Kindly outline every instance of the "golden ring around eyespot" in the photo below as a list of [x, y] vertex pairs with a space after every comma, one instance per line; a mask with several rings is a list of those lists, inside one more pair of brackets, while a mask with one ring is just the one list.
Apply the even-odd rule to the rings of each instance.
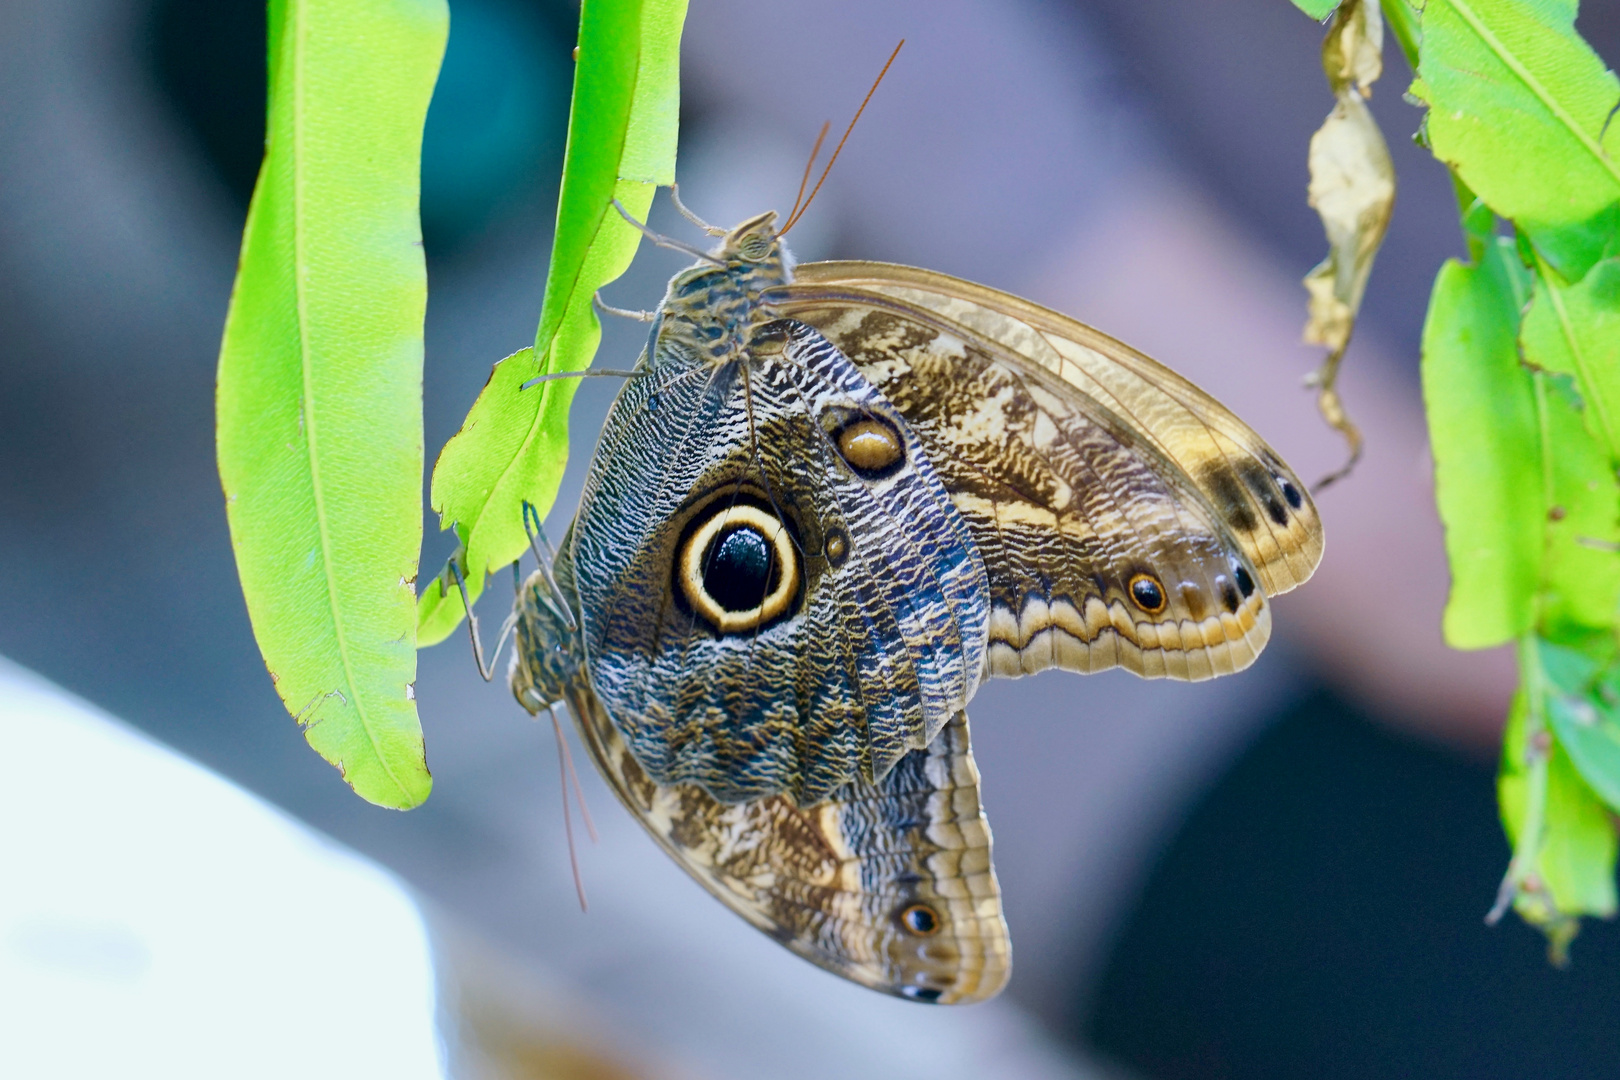
[[1148, 615], [1156, 615], [1164, 611], [1168, 603], [1168, 598], [1161, 582], [1151, 574], [1139, 572], [1129, 580], [1129, 593], [1134, 604]]
[[[799, 571], [797, 555], [785, 525], [775, 517], [754, 506], [741, 504], [719, 508], [691, 534], [681, 552], [678, 579], [683, 593], [690, 606], [723, 633], [735, 633], [753, 629], [778, 617], [789, 607], [798, 589]], [[758, 606], [742, 611], [727, 611], [710, 596], [704, 583], [705, 558], [711, 547], [729, 531], [739, 527], [751, 527], [766, 537], [771, 545], [778, 574], [777, 584]]]
[[899, 913], [898, 920], [903, 929], [914, 936], [929, 937], [939, 932], [942, 922], [935, 910], [925, 903], [913, 903]]

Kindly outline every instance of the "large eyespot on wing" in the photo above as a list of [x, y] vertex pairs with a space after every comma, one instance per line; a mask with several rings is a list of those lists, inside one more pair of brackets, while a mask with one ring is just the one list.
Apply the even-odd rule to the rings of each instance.
[[1322, 555], [1322, 527], [1306, 487], [1254, 431], [1198, 387], [1145, 355], [1084, 324], [1016, 296], [926, 270], [871, 262], [824, 262], [799, 265], [793, 285], [773, 292], [791, 300], [774, 306], [827, 332], [826, 322], [848, 315], [850, 307], [889, 310], [918, 326], [977, 343], [1017, 370], [1042, 369], [1078, 399], [1075, 406], [1097, 424], [1127, 427], [1188, 477], [1228, 527], [1267, 595], [1283, 593], [1309, 579]]
[[776, 351], [731, 369], [694, 367], [675, 375], [673, 360], [626, 387], [611, 412], [591, 468], [569, 552], [579, 585], [587, 662], [599, 695], [640, 764], [658, 784], [697, 783], [725, 803], [783, 792], [807, 806], [858, 775], [879, 779], [909, 750], [924, 746], [972, 694], [985, 667], [988, 585], [972, 536], [903, 419], [847, 360], [807, 326], [777, 334]]
[[592, 759], [626, 808], [681, 867], [735, 913], [806, 960], [861, 985], [918, 1002], [952, 1004], [986, 1000], [1001, 991], [1010, 973], [1011, 949], [991, 857], [991, 836], [979, 800], [979, 777], [971, 755], [965, 714], [958, 713], [927, 748], [908, 752], [880, 781], [854, 780], [817, 805], [802, 808], [780, 794], [739, 803], [720, 803], [698, 785], [658, 785], [641, 769], [583, 676], [569, 686], [568, 703]]
[[[1011, 676], [1054, 666], [1090, 672], [1118, 665], [1148, 677], [1203, 678], [1239, 670], [1253, 661], [1269, 636], [1268, 586], [1277, 592], [1313, 569], [1321, 547], [1319, 521], [1301, 486], [1255, 435], [1190, 384], [1159, 368], [1171, 389], [1198, 402], [1212, 420], [1207, 424], [1170, 394], [1147, 395], [1124, 417], [1087, 389], [1089, 378], [1032, 325], [942, 290], [948, 285], [1000, 297], [988, 290], [922, 271], [865, 264], [811, 264], [809, 281], [772, 292], [771, 305], [819, 328], [894, 402], [924, 445], [981, 548], [992, 591], [990, 671]], [[1199, 458], [1189, 450], [1195, 431], [1227, 456]], [[936, 311], [944, 308], [979, 327], [1000, 324], [1001, 341]], [[1153, 578], [1162, 603], [1145, 603], [1141, 575]], [[1015, 315], [1044, 310], [1005, 296]], [[1255, 450], [1237, 453], [1236, 428]], [[891, 270], [903, 280], [891, 282], [874, 276]], [[927, 293], [908, 274], [937, 288]]]

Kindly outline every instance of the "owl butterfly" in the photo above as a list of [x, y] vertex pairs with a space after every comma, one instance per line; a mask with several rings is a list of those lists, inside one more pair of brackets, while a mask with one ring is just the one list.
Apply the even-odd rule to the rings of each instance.
[[597, 763], [633, 814], [709, 891], [802, 955], [865, 984], [933, 1001], [979, 1000], [1005, 981], [1009, 954], [962, 710], [985, 674], [1016, 676], [1055, 666], [1085, 673], [1120, 666], [1146, 677], [1205, 679], [1250, 665], [1270, 634], [1269, 598], [1307, 580], [1322, 554], [1321, 524], [1303, 485], [1250, 428], [1193, 385], [1118, 341], [1031, 302], [929, 271], [871, 262], [792, 263], [769, 212], [740, 224], [670, 283], [641, 362], [611, 408], [557, 566], [561, 594], [542, 605], [533, 582], [520, 600], [513, 689], [531, 711], [566, 698]]

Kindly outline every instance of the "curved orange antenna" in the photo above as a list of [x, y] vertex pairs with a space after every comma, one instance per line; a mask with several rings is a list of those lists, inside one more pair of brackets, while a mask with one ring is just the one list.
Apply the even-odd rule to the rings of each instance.
[[805, 168], [793, 207], [788, 216], [789, 223], [797, 215], [800, 204], [803, 199], [808, 180], [821, 147], [830, 128], [830, 121], [826, 121], [822, 126], [813, 146], [811, 154]]
[[784, 237], [808, 209], [819, 191], [849, 136], [906, 40], [901, 39], [880, 72], [826, 165], [810, 195], [801, 208], [799, 206], [778, 235]]

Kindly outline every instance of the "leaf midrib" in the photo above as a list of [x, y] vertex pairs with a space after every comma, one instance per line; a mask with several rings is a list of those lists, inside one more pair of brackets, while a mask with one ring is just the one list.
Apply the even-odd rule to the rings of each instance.
[[1452, 6], [1469, 24], [1490, 49], [1553, 114], [1620, 187], [1620, 169], [1597, 142], [1577, 125], [1574, 119], [1542, 84], [1491, 31], [1474, 11], [1467, 0], [1451, 0]]
[[291, 0], [290, 9], [294, 12], [291, 39], [293, 88], [292, 146], [293, 184], [294, 284], [303, 390], [304, 439], [330, 617], [349, 701], [377, 760], [404, 802], [411, 796], [382, 752], [362, 696], [358, 691], [334, 575], [331, 537], [320, 472], [307, 292], [305, 278], [305, 245], [304, 104], [307, 9], [306, 0]]

